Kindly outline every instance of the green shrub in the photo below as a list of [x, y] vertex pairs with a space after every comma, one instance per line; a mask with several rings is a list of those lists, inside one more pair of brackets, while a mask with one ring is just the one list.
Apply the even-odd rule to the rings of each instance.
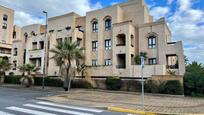
[[159, 87], [157, 83], [155, 83], [157, 82], [153, 80], [149, 80], [145, 82], [144, 88], [146, 93], [159, 93]]
[[93, 87], [89, 82], [84, 79], [80, 79], [76, 80], [72, 80], [71, 84], [71, 88], [87, 88], [88, 89], [93, 88]]
[[[46, 77], [45, 76], [45, 80], [44, 78], [45, 82], [44, 80], [45, 86], [58, 87], [62, 87], [63, 85], [63, 81], [62, 83], [61, 79]], [[35, 85], [40, 86], [42, 85], [43, 79], [42, 77], [34, 77]]]
[[183, 93], [183, 88], [181, 84], [178, 80], [171, 80], [167, 81], [165, 83], [161, 83], [159, 86], [159, 92], [163, 94], [169, 94], [178, 95], [182, 95]]
[[140, 81], [134, 80], [129, 80], [127, 83], [128, 91], [132, 91], [141, 92], [141, 90], [142, 86]]
[[6, 76], [4, 80], [4, 83], [11, 84], [20, 84], [20, 82], [21, 76], [16, 76], [12, 75], [10, 76]]
[[122, 82], [120, 78], [114, 77], [107, 77], [106, 80], [106, 86], [108, 90], [120, 90], [121, 86], [122, 86]]
[[[83, 79], [80, 79], [76, 80], [72, 80], [71, 84], [71, 88], [92, 88], [92, 85], [90, 83]], [[58, 87], [63, 87], [63, 81], [61, 79], [49, 77], [45, 77], [45, 86]], [[34, 78], [35, 82], [35, 85], [40, 86], [42, 85], [42, 79], [43, 81], [42, 77], [36, 77]]]

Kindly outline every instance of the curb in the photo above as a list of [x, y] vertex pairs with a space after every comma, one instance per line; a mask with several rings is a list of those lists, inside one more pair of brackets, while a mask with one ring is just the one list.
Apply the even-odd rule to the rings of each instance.
[[199, 114], [185, 113], [169, 113], [155, 112], [149, 112], [148, 110], [148, 112], [140, 110], [125, 109], [124, 108], [112, 107], [108, 107], [107, 110], [116, 112], [127, 113], [132, 114], [147, 115], [204, 115], [204, 114]]
[[126, 113], [134, 114], [145, 115], [158, 115], [156, 113], [148, 112], [147, 112], [140, 110], [134, 110], [121, 108], [115, 107], [108, 107], [108, 110], [111, 111], [119, 112]]

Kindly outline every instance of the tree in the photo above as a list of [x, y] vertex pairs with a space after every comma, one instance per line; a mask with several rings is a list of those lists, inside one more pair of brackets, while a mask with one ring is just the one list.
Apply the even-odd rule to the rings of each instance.
[[135, 57], [135, 61], [136, 65], [140, 65], [141, 63], [141, 56], [143, 56], [145, 61], [146, 59], [147, 61], [147, 53], [145, 52], [140, 52], [140, 54]]
[[77, 61], [83, 58], [82, 51], [83, 49], [78, 47], [79, 45], [80, 44], [76, 41], [72, 43], [71, 40], [72, 39], [65, 38], [64, 42], [57, 43], [59, 44], [55, 46], [55, 48], [50, 50], [50, 52], [54, 53], [54, 56], [52, 58], [56, 60], [57, 59], [61, 59], [62, 65], [63, 68], [61, 69], [64, 69], [66, 74], [64, 80], [64, 87], [65, 91], [69, 91], [70, 89], [70, 88], [72, 77], [74, 74], [75, 69], [72, 66], [73, 61], [75, 60]]
[[5, 72], [9, 70], [10, 70], [11, 66], [11, 65], [8, 60], [4, 58], [0, 58], [0, 74], [1, 82], [4, 82]]
[[188, 64], [189, 60], [186, 55], [184, 55], [184, 59], [186, 66]]
[[[19, 67], [18, 67], [21, 72], [23, 73], [22, 77], [20, 81], [21, 81], [21, 84], [26, 85], [24, 86], [29, 87], [34, 84], [34, 80], [32, 75], [31, 74], [32, 72], [36, 72], [40, 70], [40, 68], [35, 66], [31, 64], [25, 64], [23, 65]], [[27, 73], [27, 75], [24, 74]]]
[[195, 96], [204, 95], [204, 65], [195, 61], [190, 64], [186, 66], [186, 72], [184, 76], [184, 85], [185, 95]]

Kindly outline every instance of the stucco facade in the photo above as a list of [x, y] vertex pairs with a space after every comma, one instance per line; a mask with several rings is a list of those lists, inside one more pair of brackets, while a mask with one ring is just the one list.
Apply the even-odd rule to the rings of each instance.
[[[37, 24], [24, 27], [21, 30], [22, 47], [21, 52], [24, 52], [25, 58], [19, 58], [24, 60], [19, 62], [31, 63], [35, 62], [35, 65], [40, 66], [41, 68], [40, 74], [43, 74], [45, 53], [48, 55], [46, 70], [46, 74], [49, 76], [57, 76], [59, 73], [59, 67], [54, 60], [50, 59], [53, 55], [51, 52], [45, 52], [45, 44], [42, 46], [42, 41], [44, 44], [46, 39], [49, 41], [48, 49], [54, 48], [57, 43], [62, 41], [66, 38], [70, 38], [74, 41], [80, 42], [80, 47], [85, 47], [84, 54], [85, 59], [80, 63], [84, 63], [88, 66], [87, 71], [88, 75], [93, 76], [108, 76], [131, 77], [141, 77], [141, 68], [135, 60], [135, 58], [142, 53], [147, 53], [147, 59], [145, 60], [144, 73], [144, 77], [151, 77], [154, 75], [168, 75], [170, 71], [178, 75], [184, 75], [185, 71], [185, 67], [182, 41], [176, 42], [171, 42], [171, 33], [164, 18], [154, 21], [152, 16], [150, 14], [147, 6], [144, 0], [130, 0], [127, 2], [118, 4], [105, 8], [93, 11], [87, 12], [85, 16], [81, 16], [73, 12], [64, 15], [53, 17], [48, 19], [48, 31], [46, 36], [44, 35], [45, 31], [45, 27]], [[33, 62], [33, 58], [38, 60]], [[73, 66], [75, 66], [75, 61], [73, 61]], [[27, 37], [24, 37], [26, 33]]]
[[11, 9], [1, 6], [0, 7], [0, 57], [5, 57], [3, 56], [11, 57], [12, 41], [13, 30], [14, 18], [14, 11]]

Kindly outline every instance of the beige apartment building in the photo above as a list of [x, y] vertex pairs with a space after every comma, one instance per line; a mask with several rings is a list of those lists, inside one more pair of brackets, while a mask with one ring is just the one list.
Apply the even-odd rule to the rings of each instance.
[[11, 57], [12, 41], [13, 30], [14, 20], [14, 11], [11, 9], [1, 6], [0, 7], [0, 57]]
[[[16, 27], [15, 29], [17, 34], [16, 38], [13, 42], [12, 60], [14, 67], [13, 72], [17, 74], [18, 72], [17, 66], [26, 63], [31, 63], [41, 68], [38, 74], [43, 74], [44, 65], [46, 55], [48, 55], [47, 62], [45, 69], [47, 76], [59, 76], [59, 67], [54, 60], [50, 59], [53, 55], [52, 53], [46, 51], [46, 41], [48, 41], [48, 49], [54, 48], [57, 43], [61, 42], [66, 38], [70, 38], [74, 41], [78, 41], [81, 47], [85, 47], [84, 54], [85, 59], [80, 63], [84, 63], [88, 66], [87, 71], [88, 75], [102, 77], [110, 76], [129, 77], [141, 77], [141, 66], [136, 64], [135, 58], [142, 52], [147, 54], [147, 59], [145, 60], [144, 73], [144, 77], [152, 77], [152, 75], [168, 75], [170, 70], [174, 72], [178, 75], [184, 75], [185, 71], [185, 67], [183, 46], [181, 41], [175, 42], [171, 42], [171, 32], [168, 27], [164, 18], [154, 21], [152, 16], [150, 14], [147, 6], [144, 0], [130, 0], [127, 2], [92, 11], [86, 13], [86, 16], [81, 16], [73, 12], [64, 15], [53, 17], [48, 19], [48, 31], [45, 36], [45, 26], [37, 24], [30, 25], [20, 28]], [[15, 58], [16, 50], [19, 56]]]

